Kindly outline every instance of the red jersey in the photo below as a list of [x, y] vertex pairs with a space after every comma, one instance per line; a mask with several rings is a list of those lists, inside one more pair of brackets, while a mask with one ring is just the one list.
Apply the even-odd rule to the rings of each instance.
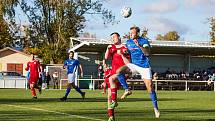
[[30, 80], [29, 78], [30, 84], [32, 82], [36, 82], [38, 80], [39, 76], [39, 71], [40, 65], [39, 61], [35, 60], [31, 60], [33, 61], [29, 61], [27, 64], [26, 70], [27, 72], [30, 68]]
[[117, 53], [117, 51], [119, 51], [123, 52], [127, 49], [126, 48], [125, 46], [121, 46], [120, 48], [117, 48], [116, 45], [113, 44], [111, 48], [109, 48], [109, 55], [111, 55], [112, 59], [112, 70], [111, 74], [116, 74], [116, 70], [120, 68], [120, 67], [125, 65], [125, 64], [120, 54]]

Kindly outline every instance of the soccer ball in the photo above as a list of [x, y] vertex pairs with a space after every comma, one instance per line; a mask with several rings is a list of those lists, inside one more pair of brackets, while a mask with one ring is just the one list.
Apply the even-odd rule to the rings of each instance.
[[123, 9], [122, 7], [121, 14], [124, 18], [127, 18], [131, 16], [132, 12], [131, 8], [129, 7], [124, 7]]

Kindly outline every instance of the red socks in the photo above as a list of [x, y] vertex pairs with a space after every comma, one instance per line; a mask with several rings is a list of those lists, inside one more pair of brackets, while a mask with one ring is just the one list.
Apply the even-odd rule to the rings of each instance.
[[114, 115], [114, 109], [108, 109], [108, 115], [109, 117], [113, 117]]
[[111, 91], [111, 95], [112, 101], [116, 102], [117, 98], [117, 88], [112, 88]]
[[34, 88], [31, 88], [31, 92], [33, 97], [36, 97], [36, 92]]

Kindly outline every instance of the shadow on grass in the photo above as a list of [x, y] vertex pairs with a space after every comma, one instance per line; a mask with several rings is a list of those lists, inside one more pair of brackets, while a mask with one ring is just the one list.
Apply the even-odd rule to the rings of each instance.
[[[40, 102], [60, 102], [59, 98], [38, 98], [37, 100], [29, 98], [30, 99], [19, 99], [15, 98], [17, 99], [7, 98], [2, 98], [4, 99], [0, 99], [0, 103], [25, 103]], [[68, 98], [66, 102], [107, 102], [107, 98], [103, 97], [99, 98], [97, 97], [95, 98], [87, 98], [83, 100], [84, 99], [78, 98]], [[151, 99], [147, 98], [127, 98], [126, 100], [122, 100], [118, 99], [118, 102], [132, 102], [151, 101]], [[159, 101], [176, 101], [181, 100], [183, 99], [171, 98], [159, 98]]]
[[[215, 115], [215, 109], [190, 109], [184, 108], [186, 109], [182, 108], [184, 109], [180, 108], [182, 109], [163, 109], [162, 111], [167, 113], [171, 112], [172, 113], [177, 113], [175, 112], [182, 113], [213, 113], [213, 111]], [[214, 117], [215, 119], [215, 116]]]

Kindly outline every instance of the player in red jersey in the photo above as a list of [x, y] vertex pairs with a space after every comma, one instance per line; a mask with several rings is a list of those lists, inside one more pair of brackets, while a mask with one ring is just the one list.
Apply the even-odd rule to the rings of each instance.
[[108, 67], [104, 67], [104, 81], [101, 85], [101, 86], [103, 89], [103, 94], [106, 94], [106, 90], [107, 86], [110, 87], [109, 80], [109, 78], [111, 74], [111, 69], [109, 65], [106, 66]]
[[[106, 66], [106, 61], [108, 58], [112, 58], [112, 66], [111, 75], [116, 75], [116, 71], [121, 67], [125, 65], [124, 60], [123, 62], [122, 56], [118, 53], [122, 53], [120, 52], [123, 51], [127, 48], [121, 43], [120, 35], [116, 32], [115, 32], [111, 34], [114, 44], [108, 46], [105, 55], [105, 59], [103, 60], [103, 64], [105, 68]], [[109, 80], [110, 84], [111, 102], [108, 107], [109, 107], [113, 110], [117, 105], [117, 101], [116, 103], [117, 97], [117, 84], [114, 82], [110, 81], [111, 77], [110, 75]], [[124, 74], [119, 74], [121, 75], [117, 75], [117, 79], [123, 87], [125, 90], [125, 92], [121, 98], [123, 98], [123, 99], [127, 96], [131, 94], [131, 91], [130, 91], [126, 82], [126, 78]], [[109, 121], [114, 121], [114, 115], [110, 116], [109, 114]]]
[[40, 94], [41, 92], [41, 88], [38, 87], [37, 82], [39, 78], [39, 73], [41, 72], [40, 68], [40, 64], [38, 60], [35, 59], [33, 54], [31, 55], [32, 59], [32, 60], [27, 63], [27, 68], [26, 66], [25, 70], [28, 71], [30, 70], [30, 76], [29, 80], [30, 88], [32, 93], [33, 99], [37, 99], [37, 97], [36, 93], [35, 88], [39, 90]]

